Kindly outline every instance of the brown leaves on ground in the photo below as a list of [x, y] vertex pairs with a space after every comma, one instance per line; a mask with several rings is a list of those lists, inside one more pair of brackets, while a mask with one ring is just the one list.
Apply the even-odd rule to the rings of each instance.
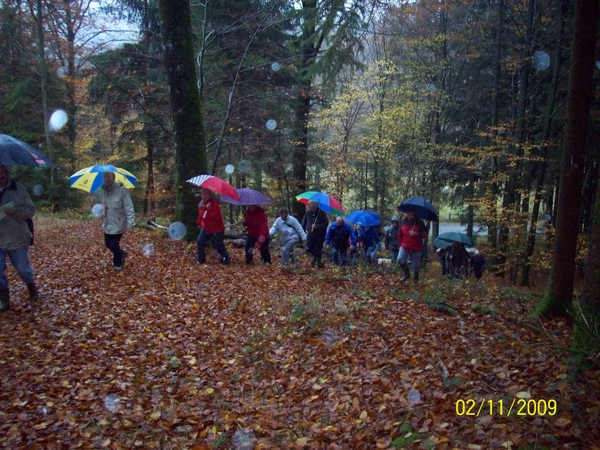
[[[129, 254], [124, 272], [114, 272], [97, 223], [39, 218], [35, 244], [30, 253], [40, 288], [40, 301], [32, 305], [26, 298], [25, 286], [10, 267], [8, 271], [11, 289], [11, 309], [0, 316], [0, 447], [5, 448], [154, 448], [179, 449], [242, 448], [473, 448], [593, 448], [599, 440], [599, 370], [586, 372], [585, 379], [571, 380], [565, 363], [572, 330], [562, 321], [531, 322], [525, 318], [537, 298], [512, 296], [488, 279], [482, 283], [441, 281], [437, 264], [431, 264], [418, 289], [398, 283], [399, 275], [382, 268], [312, 269], [304, 259], [296, 271], [280, 270], [275, 249], [273, 267], [244, 265], [243, 250], [231, 249], [232, 265], [222, 267], [211, 249], [207, 266], [194, 264], [195, 244], [169, 240], [152, 231], [136, 228], [121, 241]], [[154, 253], [145, 257], [142, 247], [153, 242]]]

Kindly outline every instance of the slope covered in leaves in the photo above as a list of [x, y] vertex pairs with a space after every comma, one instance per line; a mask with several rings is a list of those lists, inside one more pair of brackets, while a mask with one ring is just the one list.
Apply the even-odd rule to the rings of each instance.
[[[208, 265], [194, 265], [195, 246], [137, 228], [122, 239], [129, 254], [124, 272], [113, 272], [98, 223], [40, 218], [31, 257], [40, 286], [41, 300], [35, 304], [27, 302], [25, 287], [10, 267], [11, 309], [0, 316], [0, 448], [164, 448], [168, 449], [255, 448], [523, 448], [536, 445], [551, 448], [592, 448], [600, 439], [599, 370], [586, 372], [584, 378], [570, 379], [564, 349], [570, 342], [570, 329], [564, 321], [528, 322], [525, 318], [531, 304], [491, 284], [441, 282], [433, 264], [418, 289], [398, 284], [398, 274], [356, 267], [349, 273], [330, 267], [316, 271], [304, 261], [295, 272], [243, 263], [243, 250], [232, 249], [233, 263], [224, 268], [210, 252]], [[145, 257], [142, 246], [153, 242], [154, 254]]]

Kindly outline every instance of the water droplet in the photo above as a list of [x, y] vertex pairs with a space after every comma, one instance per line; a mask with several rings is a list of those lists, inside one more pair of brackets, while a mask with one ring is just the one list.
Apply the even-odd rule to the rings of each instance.
[[244, 159], [238, 162], [238, 170], [239, 168], [240, 172], [244, 174], [249, 172], [251, 168], [251, 164], [249, 160]]
[[228, 164], [225, 169], [226, 173], [230, 175], [234, 173], [235, 169], [235, 168], [232, 164]]
[[184, 224], [180, 222], [173, 222], [168, 228], [168, 234], [171, 239], [177, 240], [182, 239], [185, 235], [187, 230]]
[[271, 119], [267, 121], [266, 125], [267, 129], [272, 130], [273, 130], [277, 127], [277, 123], [275, 120]]
[[442, 190], [442, 194], [446, 195], [447, 194], [450, 192], [450, 188], [449, 186], [445, 186]]
[[92, 207], [91, 212], [95, 217], [101, 217], [104, 213], [104, 205], [102, 204], [96, 204]]
[[252, 450], [254, 447], [254, 435], [252, 431], [248, 429], [240, 429], [233, 435], [232, 441], [234, 445], [236, 450]]
[[407, 398], [409, 402], [413, 403], [417, 403], [421, 400], [421, 396], [419, 392], [417, 390], [413, 389], [411, 389], [407, 395]]
[[182, 204], [179, 204], [178, 208], [181, 210], [182, 210], [186, 207], [185, 206], [182, 202]]
[[144, 245], [142, 249], [144, 255], [148, 257], [152, 255], [154, 252], [154, 246], [152, 243], [148, 243]]
[[120, 399], [117, 396], [113, 394], [109, 394], [105, 399], [104, 401], [104, 405], [106, 409], [113, 413], [117, 412], [120, 407], [121, 401], [120, 403]]
[[49, 127], [51, 131], [56, 132], [60, 131], [67, 122], [68, 121], [68, 117], [67, 113], [63, 110], [58, 110], [54, 111], [49, 120]]
[[43, 185], [38, 184], [33, 187], [33, 191], [34, 195], [39, 196], [40, 196], [44, 193], [44, 189]]
[[600, 61], [596, 61], [596, 66], [599, 70], [600, 68]]
[[281, 69], [279, 68], [281, 67], [279, 63], [277, 62], [273, 62], [271, 65], [271, 70], [274, 70], [272, 71], [276, 72]]
[[532, 60], [532, 64], [535, 69], [539, 71], [548, 69], [550, 66], [550, 57], [547, 52], [541, 51], [536, 51], [533, 56]]

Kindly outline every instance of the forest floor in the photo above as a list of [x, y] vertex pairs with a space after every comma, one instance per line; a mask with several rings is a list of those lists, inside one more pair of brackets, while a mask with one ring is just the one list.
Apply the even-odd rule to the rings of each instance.
[[[539, 292], [517, 289], [500, 284], [487, 273], [480, 282], [442, 280], [437, 263], [431, 263], [418, 286], [398, 283], [399, 275], [384, 267], [312, 268], [305, 257], [294, 271], [280, 269], [275, 253], [273, 266], [244, 265], [243, 250], [231, 248], [232, 265], [222, 267], [212, 249], [206, 265], [195, 265], [195, 244], [167, 239], [159, 232], [136, 227], [121, 242], [129, 254], [124, 272], [113, 271], [98, 222], [37, 217], [36, 242], [30, 254], [40, 288], [40, 301], [31, 304], [26, 298], [26, 289], [11, 267], [7, 270], [11, 288], [11, 310], [0, 314], [0, 448], [62, 449], [81, 448], [229, 449], [266, 448], [355, 449], [388, 448], [459, 449], [600, 448], [600, 366], [575, 375], [568, 361], [572, 330], [565, 320], [531, 320], [529, 316], [540, 297]], [[143, 245], [153, 243], [154, 252], [146, 257]]]

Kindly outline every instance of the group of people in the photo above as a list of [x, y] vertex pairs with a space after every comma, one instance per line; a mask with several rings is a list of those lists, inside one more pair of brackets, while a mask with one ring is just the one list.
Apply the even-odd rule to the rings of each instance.
[[463, 244], [458, 242], [454, 242], [444, 248], [437, 249], [437, 254], [441, 267], [442, 276], [447, 276], [456, 279], [465, 277], [472, 274], [476, 279], [480, 279], [486, 269], [487, 264], [485, 259], [479, 250], [475, 250], [471, 256]]

